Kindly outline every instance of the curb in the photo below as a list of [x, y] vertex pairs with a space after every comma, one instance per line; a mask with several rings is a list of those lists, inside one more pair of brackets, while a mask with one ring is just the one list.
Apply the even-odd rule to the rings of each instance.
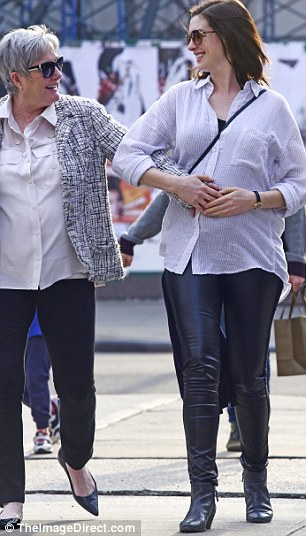
[[124, 353], [147, 353], [161, 353], [165, 352], [167, 353], [172, 352], [171, 342], [156, 341], [146, 340], [125, 340], [106, 339], [102, 340], [95, 340], [95, 352]]

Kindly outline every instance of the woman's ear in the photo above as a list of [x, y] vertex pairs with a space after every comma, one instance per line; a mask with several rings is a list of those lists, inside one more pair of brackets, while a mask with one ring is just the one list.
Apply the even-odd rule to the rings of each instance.
[[22, 89], [22, 84], [20, 74], [18, 72], [12, 71], [14, 72], [10, 73], [10, 77], [13, 83], [19, 91], [20, 90]]

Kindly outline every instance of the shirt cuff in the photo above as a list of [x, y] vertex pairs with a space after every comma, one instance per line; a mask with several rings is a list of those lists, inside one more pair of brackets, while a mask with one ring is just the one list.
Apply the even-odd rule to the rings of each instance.
[[305, 264], [301, 262], [291, 261], [289, 261], [288, 264], [288, 269], [289, 275], [294, 275], [299, 276], [305, 278]]
[[134, 255], [134, 248], [135, 244], [122, 236], [121, 236], [119, 240], [119, 243], [121, 252], [127, 255], [132, 256]]

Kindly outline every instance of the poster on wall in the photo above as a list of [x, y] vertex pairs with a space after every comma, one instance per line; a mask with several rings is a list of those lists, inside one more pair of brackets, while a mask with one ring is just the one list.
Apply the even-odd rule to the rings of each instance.
[[194, 56], [187, 50], [186, 46], [179, 42], [175, 41], [171, 42], [161, 43], [159, 47], [158, 75], [159, 79], [159, 93], [161, 94], [167, 91], [169, 88], [178, 83], [190, 79], [190, 71], [194, 63]]
[[98, 58], [98, 68], [100, 85], [97, 97], [99, 102], [101, 102], [116, 120], [128, 127], [134, 123], [159, 96], [157, 77], [157, 70], [158, 52], [157, 47], [137, 45], [139, 46], [128, 46], [124, 47], [118, 46], [104, 46]]
[[288, 102], [297, 122], [301, 132], [305, 146], [306, 146], [306, 94], [305, 90], [306, 82], [306, 51], [304, 42], [291, 42], [287, 43], [274, 43], [267, 46], [267, 51], [272, 63], [268, 70], [268, 74], [271, 79], [271, 87], [283, 95]]

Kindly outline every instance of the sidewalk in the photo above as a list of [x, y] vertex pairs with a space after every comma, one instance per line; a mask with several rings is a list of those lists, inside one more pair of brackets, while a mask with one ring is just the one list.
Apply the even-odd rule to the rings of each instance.
[[166, 312], [163, 300], [97, 300], [96, 311], [96, 347], [97, 351], [108, 351], [139, 352], [154, 351], [161, 352], [166, 351], [171, 352], [171, 345], [169, 336]]
[[[62, 534], [70, 530], [73, 523], [79, 523], [72, 528], [72, 533], [91, 534], [95, 532], [144, 536], [176, 536], [180, 519], [185, 516], [189, 503], [189, 485], [186, 467], [185, 445], [181, 414], [182, 405], [177, 393], [97, 394], [97, 428], [94, 455], [90, 465], [99, 489], [100, 515], [98, 519], [91, 517], [74, 502], [64, 472], [56, 461], [57, 445], [52, 456], [26, 456], [27, 489], [24, 522], [32, 523], [52, 521], [54, 530], [58, 524]], [[305, 376], [282, 378], [276, 376], [275, 355], [272, 354], [270, 445], [269, 484], [274, 510], [274, 518], [271, 524], [258, 526], [245, 522], [245, 508], [242, 493], [241, 471], [238, 454], [226, 452], [225, 447], [229, 432], [226, 413], [221, 416], [218, 449], [219, 479], [217, 513], [212, 526], [212, 535], [221, 536], [253, 535], [270, 536], [306, 535], [305, 507], [306, 489], [306, 421], [305, 417], [306, 385]], [[97, 306], [97, 341], [104, 337], [126, 348], [133, 341], [169, 343], [163, 303], [152, 302], [106, 302]], [[134, 352], [127, 355], [96, 353], [97, 368], [106, 368], [111, 361], [120, 375], [120, 361], [128, 361], [131, 372], [139, 367], [139, 362], [152, 362], [155, 357]], [[25, 446], [26, 452], [32, 445], [33, 425], [28, 409], [24, 407], [25, 421]], [[171, 359], [164, 359], [164, 373], [169, 374]], [[132, 531], [131, 526], [138, 528], [140, 522], [142, 530]]]

